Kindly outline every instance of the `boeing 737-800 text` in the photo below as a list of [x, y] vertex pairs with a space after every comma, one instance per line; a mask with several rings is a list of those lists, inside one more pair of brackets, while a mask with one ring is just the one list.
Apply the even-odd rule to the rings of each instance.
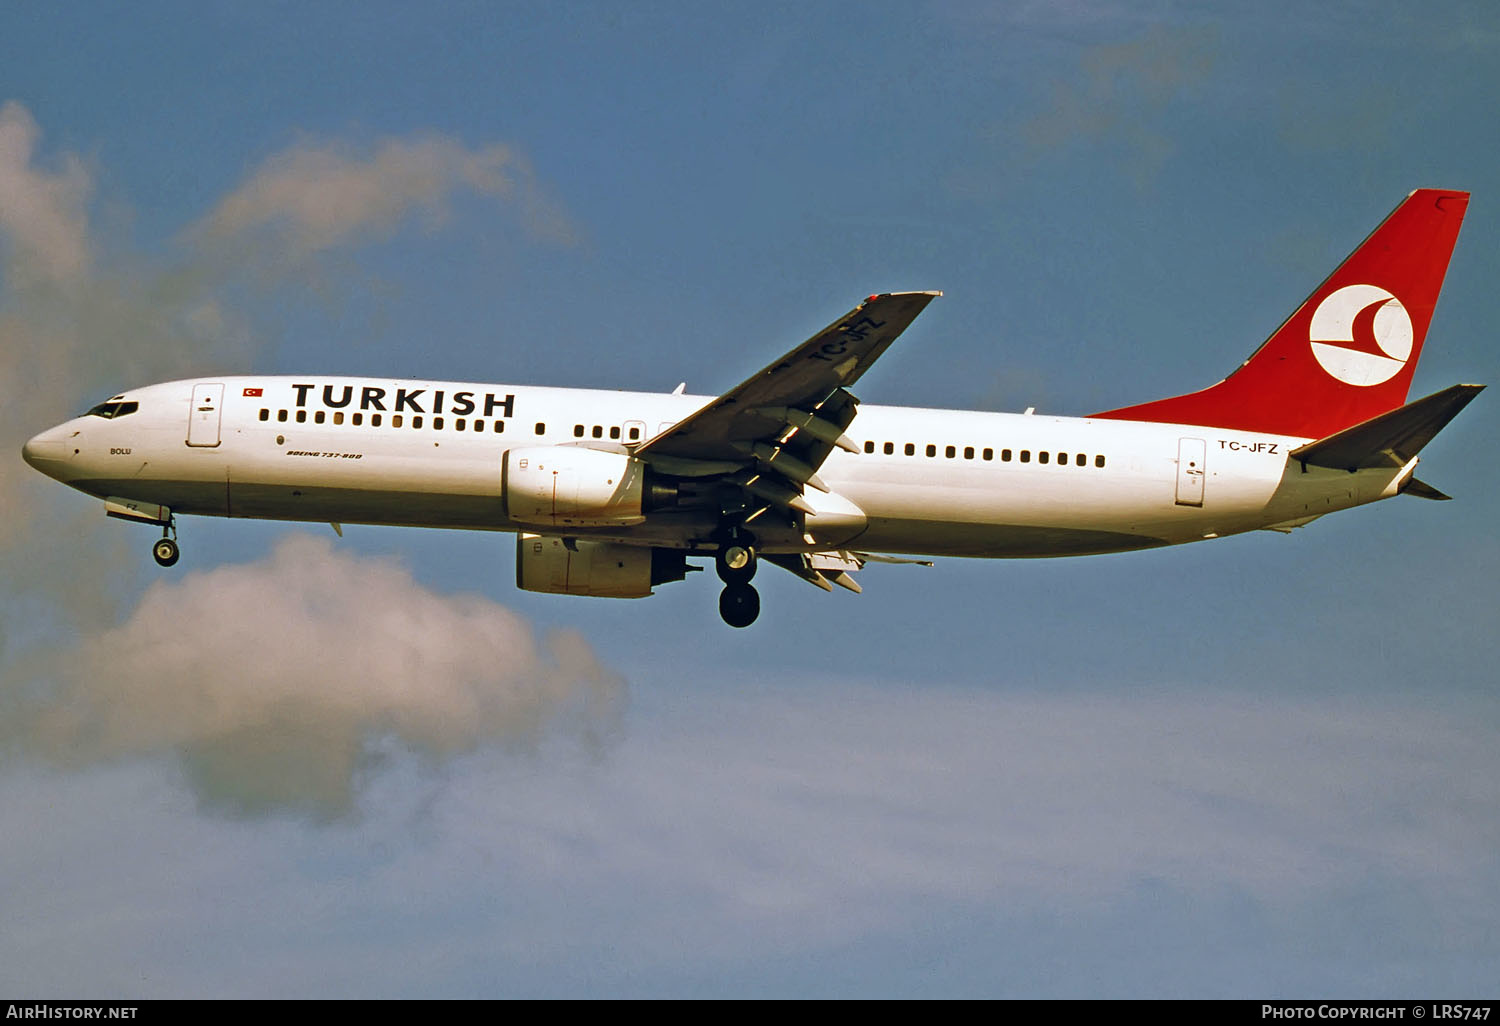
[[750, 580], [765, 560], [823, 589], [860, 590], [852, 575], [868, 562], [921, 562], [927, 556], [1014, 558], [1117, 552], [1215, 538], [1256, 529], [1290, 530], [1331, 512], [1403, 493], [1435, 500], [1448, 497], [1414, 477], [1420, 449], [1484, 387], [1460, 384], [1407, 404], [1408, 391], [1468, 200], [1468, 193], [1425, 189], [1410, 194], [1233, 375], [1203, 391], [1077, 418], [861, 405], [850, 388], [939, 292], [877, 294], [719, 398], [437, 381], [257, 376], [178, 381], [123, 392], [25, 443], [23, 458], [43, 473], [102, 500], [109, 515], [162, 527], [154, 557], [165, 567], [178, 561], [178, 514], [516, 531], [518, 585], [532, 591], [627, 598], [686, 577], [693, 555], [712, 557], [722, 582], [720, 613], [734, 627], [754, 622], [761, 602]]

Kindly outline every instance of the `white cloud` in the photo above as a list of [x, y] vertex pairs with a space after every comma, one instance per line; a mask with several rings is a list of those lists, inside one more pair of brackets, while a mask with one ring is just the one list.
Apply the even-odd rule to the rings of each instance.
[[106, 525], [96, 505], [87, 509], [73, 496], [16, 458], [24, 440], [114, 392], [155, 381], [246, 371], [260, 361], [269, 340], [260, 328], [280, 305], [308, 295], [311, 257], [337, 256], [415, 213], [437, 225], [452, 199], [466, 191], [518, 212], [528, 231], [550, 242], [567, 241], [572, 229], [518, 154], [499, 143], [471, 149], [437, 135], [384, 141], [364, 160], [335, 140], [314, 141], [274, 156], [180, 240], [187, 253], [175, 259], [144, 255], [99, 231], [89, 218], [96, 183], [77, 154], [43, 152], [41, 129], [25, 106], [12, 100], [0, 107], [0, 381], [14, 383], [0, 407], [0, 576], [9, 586], [0, 597], [0, 617], [12, 620], [18, 603], [49, 604], [64, 624], [88, 628], [117, 619], [111, 586], [127, 567], [122, 533]]
[[[518, 210], [528, 231], [557, 243], [572, 232], [520, 156], [502, 143], [471, 149], [439, 136], [386, 140], [367, 158], [352, 156], [337, 141], [313, 142], [274, 156], [184, 237], [188, 257], [174, 262], [99, 243], [89, 221], [92, 178], [76, 154], [42, 154], [40, 128], [23, 105], [10, 101], [0, 111], [0, 379], [25, 383], [0, 404], [0, 512], [0, 655], [0, 702], [28, 701], [0, 732], [57, 765], [90, 765], [106, 760], [175, 752], [203, 801], [245, 811], [295, 806], [328, 817], [351, 809], [359, 776], [381, 735], [437, 760], [496, 738], [533, 736], [581, 703], [587, 731], [620, 692], [618, 679], [600, 668], [582, 639], [558, 634], [539, 647], [529, 627], [507, 609], [477, 597], [444, 596], [420, 587], [403, 571], [383, 563], [364, 564], [308, 540], [290, 542], [260, 566], [231, 568], [151, 589], [122, 625], [117, 604], [130, 605], [124, 533], [15, 457], [24, 439], [77, 411], [78, 404], [142, 382], [248, 368], [264, 344], [245, 285], [286, 283], [289, 264], [360, 244], [416, 213], [435, 227], [461, 191], [487, 197]], [[16, 655], [17, 622], [30, 645], [44, 631], [73, 636], [77, 644], [46, 654]], [[183, 630], [183, 608], [207, 612]]]
[[23, 286], [34, 282], [70, 282], [88, 271], [90, 256], [86, 209], [92, 183], [79, 157], [65, 154], [57, 171], [48, 171], [35, 165], [36, 148], [41, 132], [25, 106], [10, 100], [0, 107], [0, 242], [8, 242], [14, 252], [4, 265], [8, 275], [20, 275]]
[[565, 726], [591, 737], [609, 729], [623, 695], [623, 681], [599, 664], [585, 640], [562, 632], [539, 644], [530, 627], [513, 612], [479, 595], [440, 595], [420, 585], [399, 565], [338, 552], [326, 540], [293, 534], [263, 563], [223, 567], [150, 587], [125, 623], [83, 636], [65, 649], [32, 658], [15, 672], [3, 731], [22, 751], [56, 765], [76, 767], [171, 753], [180, 758], [195, 792], [209, 806], [237, 813], [298, 809], [329, 818], [354, 811], [361, 774], [385, 737], [433, 762], [494, 742], [533, 742], [552, 728]]
[[355, 155], [338, 143], [313, 143], [291, 148], [271, 157], [197, 225], [191, 235], [209, 246], [240, 246], [248, 239], [270, 237], [277, 252], [300, 258], [389, 232], [408, 215], [417, 214], [432, 228], [446, 222], [450, 198], [460, 191], [469, 191], [513, 204], [530, 233], [553, 243], [572, 243], [575, 233], [566, 216], [546, 198], [526, 160], [509, 146], [497, 143], [473, 150], [449, 138], [433, 136], [415, 139], [385, 139], [368, 158]]

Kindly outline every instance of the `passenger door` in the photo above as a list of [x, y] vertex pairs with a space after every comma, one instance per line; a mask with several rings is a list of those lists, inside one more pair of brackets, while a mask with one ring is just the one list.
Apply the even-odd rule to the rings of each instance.
[[194, 447], [217, 447], [220, 443], [221, 408], [224, 388], [222, 383], [199, 382], [193, 388], [187, 439], [187, 445]]
[[1179, 445], [1176, 491], [1176, 504], [1185, 506], [1202, 507], [1204, 503], [1206, 440], [1195, 438], [1180, 438]]

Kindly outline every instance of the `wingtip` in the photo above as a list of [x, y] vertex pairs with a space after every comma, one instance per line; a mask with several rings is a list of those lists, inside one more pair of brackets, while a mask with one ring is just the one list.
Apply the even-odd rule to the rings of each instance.
[[914, 290], [908, 291], [874, 294], [869, 295], [864, 302], [867, 304], [883, 298], [894, 298], [914, 296], [924, 296], [935, 298], [943, 296], [942, 290]]

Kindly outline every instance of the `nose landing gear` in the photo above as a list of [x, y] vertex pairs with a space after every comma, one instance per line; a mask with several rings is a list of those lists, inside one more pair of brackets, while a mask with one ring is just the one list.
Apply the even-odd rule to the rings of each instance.
[[721, 616], [728, 625], [738, 628], [748, 627], [757, 619], [760, 609], [760, 600], [757, 590], [749, 583], [755, 574], [758, 561], [753, 538], [741, 529], [732, 529], [726, 532], [715, 555], [715, 570], [726, 586], [721, 594], [719, 604]]

